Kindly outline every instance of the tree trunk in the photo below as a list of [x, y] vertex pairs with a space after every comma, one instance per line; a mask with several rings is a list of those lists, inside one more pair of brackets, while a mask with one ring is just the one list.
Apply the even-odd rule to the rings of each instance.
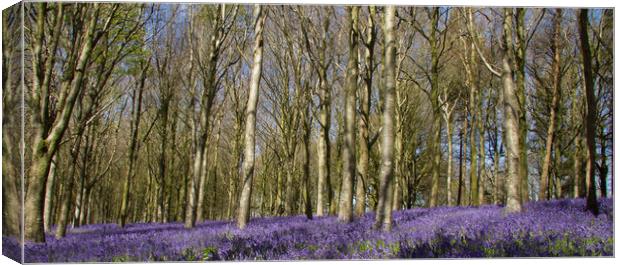
[[205, 208], [204, 210], [205, 203], [204, 205], [205, 200], [206, 186], [208, 170], [208, 157], [205, 152], [204, 156], [202, 157], [202, 161], [201, 172], [198, 184], [198, 191], [196, 207], [196, 222], [200, 222], [204, 221], [204, 216]]
[[311, 190], [310, 181], [310, 140], [312, 127], [311, 104], [309, 93], [308, 91], [306, 102], [305, 111], [302, 119], [304, 123], [303, 126], [304, 131], [302, 140], [303, 140], [304, 155], [303, 162], [303, 170], [304, 192], [305, 210], [305, 214], [308, 219], [313, 219], [312, 210]]
[[385, 13], [384, 37], [385, 39], [385, 57], [384, 62], [385, 76], [383, 122], [383, 131], [381, 132], [382, 142], [382, 159], [379, 183], [378, 203], [377, 207], [374, 227], [378, 229], [382, 227], [386, 231], [391, 230], [391, 210], [390, 203], [391, 191], [390, 189], [393, 178], [394, 126], [395, 96], [396, 77], [395, 66], [396, 47], [395, 46], [395, 18], [396, 8], [393, 6], [386, 6]]
[[525, 79], [526, 52], [527, 48], [525, 22], [525, 16], [526, 10], [523, 8], [516, 8], [516, 27], [515, 58], [514, 62], [516, 66], [515, 79], [519, 108], [519, 132], [520, 160], [519, 169], [520, 183], [518, 188], [520, 195], [520, 199], [522, 203], [529, 201], [529, 186], [528, 181], [529, 177], [528, 170], [528, 145], [527, 138], [528, 130], [526, 104]]
[[[329, 208], [324, 208], [331, 200], [330, 169], [329, 163], [330, 151], [330, 144], [329, 135], [331, 120], [330, 92], [325, 79], [326, 76], [320, 80], [320, 112], [319, 117], [320, 129], [320, 133], [318, 145], [318, 157], [317, 208], [317, 216], [324, 216]], [[324, 75], [328, 74], [325, 71]]]
[[260, 5], [255, 5], [254, 13], [256, 17], [255, 30], [254, 29], [255, 37], [253, 61], [251, 73], [250, 87], [246, 111], [245, 144], [245, 152], [242, 171], [243, 183], [243, 187], [239, 202], [239, 208], [237, 220], [237, 226], [241, 229], [245, 228], [250, 216], [252, 185], [252, 181], [254, 172], [255, 148], [256, 109], [259, 93], [259, 87], [261, 76], [263, 44], [263, 28], [266, 16]]
[[[561, 80], [561, 50], [560, 46], [561, 38], [561, 29], [560, 29], [562, 17], [562, 10], [558, 8], [554, 17], [553, 36], [551, 48], [553, 53], [552, 71], [553, 77], [552, 99], [550, 109], [549, 122], [545, 147], [545, 156], [543, 162], [543, 166], [541, 174], [539, 197], [540, 200], [547, 200], [550, 198], [549, 187], [550, 166], [551, 164], [552, 150], [554, 142], [556, 122], [556, 118], [558, 109]], [[558, 156], [557, 152], [555, 155]]]
[[520, 157], [519, 136], [518, 132], [519, 128], [519, 108], [517, 92], [514, 81], [512, 77], [512, 70], [510, 60], [510, 53], [513, 46], [511, 41], [512, 31], [512, 9], [504, 8], [503, 35], [503, 41], [504, 45], [502, 63], [502, 70], [501, 74], [503, 87], [504, 130], [506, 135], [505, 139], [506, 147], [507, 175], [507, 184], [506, 182], [507, 197], [506, 212], [522, 212], [522, 207], [518, 187], [521, 182], [519, 174]]
[[364, 61], [365, 71], [363, 77], [363, 81], [362, 90], [360, 94], [360, 107], [359, 130], [359, 158], [357, 168], [358, 172], [356, 182], [356, 197], [355, 216], [362, 216], [366, 210], [366, 191], [368, 187], [369, 178], [368, 173], [370, 145], [369, 140], [369, 124], [371, 103], [370, 99], [372, 95], [372, 77], [374, 70], [374, 57], [373, 57], [376, 33], [374, 18], [376, 14], [376, 8], [373, 6], [368, 7], [369, 12], [368, 16], [366, 36], [366, 41], [364, 44]]
[[[194, 157], [192, 175], [188, 177], [187, 191], [186, 198], [184, 224], [185, 228], [193, 228], [196, 222], [197, 202], [197, 187], [204, 170], [206, 170], [203, 166], [203, 160], [206, 155], [206, 142], [208, 137], [209, 117], [210, 117], [217, 88], [216, 84], [217, 66], [220, 54], [220, 49], [223, 37], [220, 31], [222, 26], [220, 22], [226, 11], [224, 5], [218, 5], [216, 14], [212, 19], [211, 23], [217, 26], [216, 31], [211, 37], [208, 46], [209, 52], [205, 62], [206, 66], [202, 69], [202, 74], [203, 89], [200, 101], [200, 111], [198, 119], [195, 118], [193, 124], [193, 131], [197, 136], [192, 140], [196, 141], [194, 152]], [[190, 51], [190, 63], [192, 69], [193, 67], [193, 55]], [[192, 89], [194, 89], [193, 78], [190, 73], [190, 80]], [[193, 32], [193, 26], [190, 22], [190, 32]], [[193, 47], [192, 42], [192, 38], [190, 38], [190, 47]]]
[[599, 172], [599, 181], [601, 196], [603, 198], [607, 197], [607, 181], [606, 181], [608, 173], [607, 159], [606, 148], [607, 148], [606, 141], [604, 134], [605, 134], [604, 125], [600, 125], [604, 127], [602, 129], [601, 127], [600, 148], [600, 160], [601, 160], [599, 168], [598, 166]]
[[138, 136], [142, 110], [142, 100], [146, 77], [150, 63], [145, 62], [142, 66], [142, 70], [139, 85], [135, 87], [132, 97], [132, 113], [131, 138], [129, 148], [129, 163], [127, 172], [123, 184], [119, 223], [121, 227], [125, 227], [127, 220], [127, 208], [131, 186], [131, 182], [136, 173], [135, 168], [138, 158], [139, 150], [140, 146], [138, 142]]
[[485, 137], [485, 133], [480, 105], [483, 101], [481, 100], [478, 108], [478, 112], [480, 116], [478, 121], [479, 141], [480, 166], [479, 171], [479, 175], [478, 182], [479, 180], [478, 196], [479, 194], [478, 201], [479, 205], [485, 204], [485, 188], [486, 166], [486, 160]]
[[597, 113], [596, 98], [594, 92], [594, 87], [591, 60], [592, 56], [591, 56], [587, 25], [588, 25], [588, 9], [580, 9], [578, 24], [579, 34], [585, 83], [585, 90], [587, 107], [585, 121], [587, 153], [588, 157], [587, 164], [586, 180], [589, 184], [587, 192], [587, 209], [597, 216], [599, 211], [596, 195], [594, 164], [596, 163], [595, 138], [596, 117]]
[[574, 198], [584, 198], [586, 193], [585, 190], [585, 178], [583, 175], [583, 163], [582, 165], [583, 159], [582, 152], [583, 138], [579, 132], [574, 140], [575, 150], [573, 158], [574, 160], [574, 168], [573, 166], [574, 174]]
[[459, 134], [459, 169], [458, 180], [457, 197], [456, 204], [457, 206], [461, 206], [462, 188], [462, 177], [464, 168], [463, 161], [463, 137], [465, 133], [465, 131], [464, 126], [463, 128]]
[[51, 226], [53, 222], [51, 218], [52, 218], [53, 201], [53, 197], [56, 184], [56, 169], [58, 161], [57, 159], [57, 155], [55, 155], [52, 160], [52, 163], [48, 177], [48, 181], [46, 186], [46, 190], [44, 204], [44, 228], [45, 232], [51, 232]]
[[448, 207], [453, 205], [452, 200], [452, 178], [453, 150], [453, 146], [452, 142], [453, 130], [451, 124], [451, 119], [448, 115], [446, 122], [447, 135], [448, 149], [448, 155], [447, 178], [447, 183], [446, 181], [447, 187], [446, 186], [447, 196], [447, 203]]
[[562, 197], [562, 183], [561, 176], [562, 178], [561, 171], [561, 148], [560, 143], [559, 141], [555, 141], [554, 146], [554, 179], [554, 188], [555, 192], [554, 194], [556, 199], [561, 199]]
[[438, 205], [439, 182], [440, 172], [441, 150], [441, 126], [440, 107], [438, 102], [439, 96], [439, 47], [436, 34], [439, 27], [439, 8], [433, 6], [431, 18], [431, 30], [429, 38], [429, 43], [431, 51], [431, 104], [433, 112], [433, 137], [431, 141], [433, 158], [432, 163], [432, 171], [431, 194], [429, 201], [429, 207], [434, 207]]
[[82, 209], [78, 220], [79, 225], [85, 225], [87, 222], [87, 215], [90, 211], [90, 205], [89, 207], [90, 201], [91, 191], [91, 187], [86, 187], [83, 196], [84, 196], [83, 201]]
[[72, 191], [74, 187], [74, 181], [72, 177], [69, 177], [68, 182], [69, 182], [65, 190], [65, 196], [62, 202], [59, 218], [57, 222], [55, 237], [59, 239], [63, 238], [66, 234], [66, 227], [69, 221], [70, 212], [71, 208], [72, 195]]
[[355, 143], [356, 104], [357, 83], [358, 75], [358, 27], [359, 7], [355, 6], [347, 7], [347, 25], [349, 37], [349, 51], [346, 80], [344, 121], [345, 121], [343, 157], [342, 180], [342, 184], [338, 216], [339, 221], [348, 223], [352, 221], [353, 191], [353, 182], [356, 176]]
[[473, 87], [470, 93], [470, 103], [469, 107], [471, 119], [471, 125], [469, 145], [470, 151], [470, 199], [471, 205], [475, 206], [479, 206], [479, 181], [477, 168], [478, 166], [478, 157], [476, 141], [476, 127], [478, 120], [476, 109], [477, 90], [476, 86], [471, 86]]

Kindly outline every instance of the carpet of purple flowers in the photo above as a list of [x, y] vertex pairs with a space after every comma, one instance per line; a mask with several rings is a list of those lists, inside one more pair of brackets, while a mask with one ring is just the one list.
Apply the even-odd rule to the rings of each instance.
[[[614, 243], [613, 232], [613, 199], [601, 200], [601, 214], [595, 217], [584, 210], [585, 202], [581, 199], [531, 203], [527, 204], [523, 213], [506, 215], [499, 206], [421, 208], [395, 212], [393, 231], [388, 233], [371, 229], [374, 217], [371, 213], [348, 224], [339, 223], [333, 216], [308, 220], [303, 216], [262, 218], [252, 219], [245, 231], [238, 230], [231, 221], [209, 221], [199, 224], [193, 229], [184, 229], [182, 223], [156, 224], [130, 224], [124, 230], [113, 224], [90, 225], [70, 230], [66, 238], [57, 241], [51, 234], [47, 236], [47, 244], [26, 243], [25, 248], [25, 262], [71, 262], [172, 261], [221, 260], [377, 259], [394, 258], [423, 258], [514, 257], [593, 256], [612, 256]], [[7, 247], [14, 246], [19, 252], [19, 245], [12, 243], [12, 239], [3, 238], [3, 254], [11, 254]]]

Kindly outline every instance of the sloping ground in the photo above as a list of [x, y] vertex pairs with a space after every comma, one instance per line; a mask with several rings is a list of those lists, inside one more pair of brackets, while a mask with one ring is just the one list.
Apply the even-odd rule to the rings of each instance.
[[[71, 230], [66, 238], [57, 241], [49, 234], [45, 244], [26, 243], [25, 262], [105, 261], [222, 260], [369, 259], [398, 258], [413, 258], [516, 257], [581, 256], [613, 256], [613, 199], [601, 200], [601, 214], [596, 217], [585, 211], [585, 200], [579, 199], [527, 204], [523, 213], [506, 215], [502, 213], [502, 208], [497, 206], [424, 208], [395, 212], [393, 232], [387, 233], [371, 229], [374, 214], [368, 214], [350, 224], [341, 224], [333, 217], [318, 218], [307, 221], [304, 216], [263, 218], [253, 219], [244, 232], [235, 228], [234, 223], [213, 221], [202, 223], [192, 230], [184, 229], [182, 223], [160, 224], [132, 224], [123, 230], [113, 224], [91, 225]], [[5, 247], [8, 239], [3, 239]]]

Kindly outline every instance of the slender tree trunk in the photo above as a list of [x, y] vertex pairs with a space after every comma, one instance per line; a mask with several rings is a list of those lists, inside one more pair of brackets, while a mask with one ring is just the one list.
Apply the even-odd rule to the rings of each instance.
[[429, 207], [434, 207], [438, 205], [439, 184], [441, 153], [441, 125], [440, 108], [438, 100], [439, 96], [439, 47], [436, 33], [439, 27], [439, 7], [432, 7], [431, 24], [431, 30], [429, 38], [429, 43], [431, 51], [431, 103], [433, 111], [433, 126], [432, 151], [433, 156], [432, 165], [432, 171], [431, 194], [429, 201]]
[[367, 21], [366, 40], [364, 44], [364, 61], [365, 71], [363, 77], [363, 81], [362, 90], [360, 94], [360, 107], [359, 130], [359, 157], [357, 169], [358, 171], [356, 183], [356, 197], [355, 216], [362, 216], [366, 210], [366, 191], [368, 187], [369, 178], [368, 173], [370, 145], [369, 133], [370, 111], [371, 104], [370, 100], [372, 93], [372, 77], [374, 70], [374, 47], [376, 39], [376, 32], [374, 20], [376, 13], [376, 8], [373, 6], [368, 7], [369, 12]]
[[601, 196], [603, 198], [607, 197], [607, 180], [606, 182], [608, 171], [607, 160], [606, 147], [607, 149], [606, 140], [604, 134], [605, 134], [604, 125], [600, 125], [604, 127], [601, 129], [600, 146], [600, 160], [601, 160], [599, 168], [598, 166], [599, 172], [599, 181]]
[[475, 108], [476, 104], [476, 90], [472, 89], [470, 93], [470, 104], [469, 108], [471, 113], [471, 125], [469, 145], [470, 153], [470, 199], [471, 205], [475, 206], [479, 206], [479, 183], [477, 167], [478, 167], [478, 149], [476, 143], [476, 126], [478, 118]]
[[594, 87], [591, 60], [592, 56], [591, 56], [587, 25], [588, 25], [588, 9], [580, 9], [578, 23], [579, 35], [583, 65], [585, 84], [585, 90], [587, 107], [585, 121], [587, 153], [588, 157], [587, 164], [586, 180], [589, 184], [587, 192], [587, 209], [595, 215], [599, 214], [598, 204], [596, 196], [595, 177], [594, 166], [596, 162], [595, 139], [595, 131], [596, 115], [597, 111], [596, 106], [596, 100], [594, 92]]
[[135, 176], [135, 167], [137, 162], [139, 151], [138, 135], [139, 131], [142, 108], [142, 100], [146, 77], [148, 70], [149, 63], [145, 62], [142, 68], [139, 85], [135, 87], [132, 97], [133, 104], [132, 105], [132, 114], [131, 137], [129, 148], [129, 163], [127, 172], [123, 184], [119, 223], [121, 227], [125, 227], [127, 220], [127, 209], [132, 180]]
[[312, 210], [311, 190], [310, 181], [310, 140], [312, 127], [311, 106], [311, 102], [309, 98], [309, 94], [307, 91], [307, 105], [304, 112], [303, 117], [304, 124], [303, 125], [304, 132], [302, 140], [303, 140], [304, 155], [303, 162], [303, 172], [304, 188], [305, 214], [308, 219], [313, 219]]
[[575, 150], [573, 158], [574, 160], [574, 168], [573, 166], [574, 174], [574, 198], [585, 198], [585, 178], [583, 175], [583, 167], [582, 160], [583, 162], [582, 148], [583, 138], [579, 132], [574, 140]]
[[391, 230], [391, 211], [390, 202], [391, 192], [390, 188], [393, 181], [393, 174], [394, 168], [393, 163], [394, 141], [394, 122], [396, 77], [395, 66], [396, 49], [395, 44], [395, 16], [396, 10], [395, 6], [386, 6], [385, 11], [385, 23], [384, 27], [385, 47], [385, 57], [384, 61], [385, 67], [384, 107], [383, 116], [383, 131], [381, 132], [382, 140], [382, 161], [380, 174], [378, 200], [374, 227], [378, 229], [382, 227], [386, 231]]
[[48, 181], [47, 183], [45, 196], [44, 207], [44, 228], [45, 232], [51, 232], [51, 226], [53, 222], [51, 218], [52, 218], [53, 200], [56, 181], [56, 169], [58, 161], [56, 154], [52, 160], [52, 163], [48, 177]]
[[529, 201], [529, 189], [528, 158], [528, 144], [527, 139], [528, 129], [526, 105], [525, 78], [526, 52], [526, 40], [525, 17], [526, 9], [522, 8], [516, 8], [516, 22], [515, 55], [514, 63], [516, 64], [515, 79], [519, 108], [519, 132], [520, 160], [519, 169], [520, 183], [518, 188], [520, 195], [520, 199], [522, 203]]
[[87, 214], [89, 214], [90, 210], [90, 201], [91, 191], [91, 187], [86, 187], [83, 196], [84, 196], [82, 209], [78, 220], [80, 225], [85, 225], [87, 222]]
[[345, 115], [344, 119], [345, 123], [344, 138], [342, 178], [342, 183], [340, 201], [339, 205], [338, 220], [347, 223], [352, 221], [353, 191], [353, 182], [356, 176], [355, 152], [355, 133], [356, 111], [356, 101], [358, 70], [358, 27], [359, 7], [355, 6], [347, 7], [347, 23], [349, 38], [349, 55], [348, 57], [345, 104]]
[[500, 174], [499, 163], [500, 156], [500, 152], [498, 144], [499, 140], [498, 139], [499, 135], [498, 130], [499, 129], [495, 128], [495, 141], [493, 149], [494, 153], [494, 163], [493, 168], [495, 181], [494, 190], [494, 204], [500, 204], [501, 201], [502, 203], [501, 192], [502, 188], [500, 187], [503, 187], [502, 178]]
[[252, 187], [252, 182], [254, 171], [255, 147], [256, 110], [259, 93], [259, 85], [261, 77], [263, 42], [263, 27], [265, 22], [266, 16], [260, 5], [255, 5], [254, 11], [256, 18], [255, 29], [254, 31], [255, 35], [254, 54], [251, 72], [250, 88], [249, 93], [246, 111], [245, 146], [244, 159], [242, 171], [243, 183], [243, 187], [239, 202], [239, 208], [237, 220], [237, 226], [241, 229], [245, 228], [250, 216]]
[[507, 183], [506, 187], [507, 193], [507, 197], [506, 212], [521, 212], [522, 208], [518, 187], [521, 182], [519, 174], [520, 157], [519, 134], [518, 135], [519, 123], [518, 115], [519, 113], [519, 108], [517, 92], [514, 81], [512, 77], [512, 70], [510, 60], [510, 50], [513, 47], [511, 39], [512, 33], [512, 9], [504, 8], [503, 37], [503, 41], [504, 45], [502, 63], [502, 71], [501, 73], [503, 85], [504, 130], [506, 135], [505, 140], [506, 145], [507, 177]]
[[[543, 166], [541, 174], [539, 197], [540, 200], [547, 200], [550, 198], [549, 187], [550, 166], [551, 164], [552, 150], [554, 142], [556, 122], [556, 118], [558, 109], [561, 80], [561, 50], [560, 46], [561, 38], [561, 29], [560, 29], [562, 17], [562, 10], [558, 8], [554, 17], [554, 25], [553, 30], [554, 30], [551, 48], [553, 53], [552, 71], [553, 77], [553, 82], [552, 97], [550, 109], [549, 122], [545, 147], [545, 156], [543, 162]], [[557, 152], [555, 155], [558, 156]]]
[[62, 202], [62, 205], [60, 211], [59, 219], [57, 222], [55, 237], [59, 239], [63, 238], [66, 234], [66, 228], [68, 221], [69, 223], [69, 218], [71, 207], [72, 195], [72, 191], [74, 187], [74, 181], [72, 177], [69, 177], [68, 184], [65, 188], [65, 196]]
[[[478, 121], [479, 141], [480, 166], [479, 171], [479, 183], [478, 196], [479, 194], [478, 201], [479, 205], [485, 204], [485, 188], [486, 166], [486, 159], [485, 138], [485, 134], [483, 122], [482, 117], [482, 113], [480, 107], [478, 107], [478, 112], [481, 116]], [[480, 100], [480, 104], [483, 102]]]
[[447, 178], [447, 183], [446, 181], [447, 187], [446, 186], [447, 196], [447, 203], [448, 207], [453, 205], [452, 200], [452, 177], [453, 171], [452, 167], [453, 161], [453, 146], [452, 142], [453, 130], [451, 124], [451, 118], [452, 117], [448, 116], [446, 122], [447, 135], [448, 149], [448, 155]]
[[555, 192], [554, 194], [556, 199], [561, 199], [562, 197], [562, 185], [561, 176], [562, 178], [561, 171], [561, 147], [559, 141], [555, 141], [554, 146], [554, 161], [555, 159], [554, 166], [554, 176]]
[[[324, 216], [329, 208], [324, 208], [331, 200], [330, 169], [329, 165], [330, 149], [329, 133], [330, 129], [331, 119], [330, 92], [324, 76], [320, 81], [320, 113], [319, 115], [320, 131], [318, 146], [318, 160], [317, 205], [317, 216]], [[327, 75], [326, 70], [322, 75]]]
[[[461, 129], [461, 131], [459, 134], [459, 167], [458, 184], [456, 205], [461, 207], [462, 203], [463, 175], [464, 168], [463, 157], [463, 140], [464, 136], [466, 133], [466, 125]], [[465, 125], [466, 123], [467, 125], [467, 120], [465, 118]]]
[[[402, 122], [400, 114], [397, 109], [395, 112], [395, 130], [396, 128], [395, 137], [395, 144], [394, 170], [393, 191], [392, 202], [391, 207], [393, 211], [399, 210], [401, 205], [401, 188], [402, 190], [401, 182], [403, 174], [402, 165], [403, 144], [403, 140], [401, 124]], [[399, 93], [396, 93], [396, 102], [400, 102]], [[396, 103], [396, 108], [398, 108], [398, 103]], [[396, 87], [399, 87], [397, 81]]]
[[202, 164], [201, 168], [202, 168], [198, 184], [198, 191], [196, 207], [196, 222], [200, 222], [204, 221], [204, 212], [205, 212], [204, 208], [205, 204], [204, 205], [205, 200], [206, 186], [208, 170], [208, 157], [205, 152], [205, 154], [202, 158]]

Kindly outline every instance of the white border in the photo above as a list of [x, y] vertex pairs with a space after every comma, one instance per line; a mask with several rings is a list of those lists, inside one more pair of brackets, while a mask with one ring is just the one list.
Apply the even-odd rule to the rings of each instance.
[[[441, 0], [425, 1], [413, 0], [409, 1], [403, 0], [351, 0], [347, 1], [339, 0], [265, 0], [261, 1], [255, 0], [233, 0], [217, 1], [209, 0], [177, 1], [151, 0], [147, 2], [212, 3], [216, 2], [249, 3], [288, 4], [369, 4], [384, 5], [388, 4], [405, 5], [416, 5], [489, 6], [554, 7], [609, 7], [614, 8], [618, 5], [612, 0], [590, 0], [586, 1], [566, 0], [521, 0], [517, 1], [503, 0]], [[617, 258], [545, 258], [511, 259], [507, 258], [495, 259], [465, 259], [451, 260], [447, 259], [401, 260], [383, 260], [363, 261], [364, 263], [379, 264], [407, 264], [411, 263], [422, 264], [461, 264], [466, 265], [489, 264], [521, 264], [544, 263], [550, 265], [558, 264], [565, 265], [592, 263], [598, 265], [617, 264]], [[244, 262], [244, 264], [297, 264], [301, 263], [308, 264], [356, 264], [360, 261], [310, 261], [274, 262]], [[617, 25], [620, 25], [618, 15], [614, 13], [614, 55], [619, 44], [616, 40], [618, 35]], [[619, 223], [616, 218], [614, 230], [614, 253], [619, 254], [616, 229]], [[614, 117], [620, 105], [617, 90], [614, 89]], [[0, 1], [0, 8], [4, 9], [19, 1]], [[0, 256], [0, 264], [15, 264], [15, 262], [4, 256]], [[614, 61], [614, 86], [618, 76], [618, 64]], [[614, 153], [620, 141], [614, 132]], [[616, 170], [615, 163], [612, 163], [612, 173], [615, 177]], [[614, 128], [618, 128], [618, 119], [614, 119]], [[615, 182], [614, 191], [618, 191], [619, 184]], [[136, 2], [138, 1], [120, 0], [114, 2]], [[614, 200], [614, 206], [618, 205], [617, 196]], [[177, 262], [168, 264], [185, 264]], [[94, 264], [92, 263], [78, 263], [82, 264]], [[128, 265], [137, 263], [124, 263]], [[95, 0], [84, 0], [90, 2]]]

